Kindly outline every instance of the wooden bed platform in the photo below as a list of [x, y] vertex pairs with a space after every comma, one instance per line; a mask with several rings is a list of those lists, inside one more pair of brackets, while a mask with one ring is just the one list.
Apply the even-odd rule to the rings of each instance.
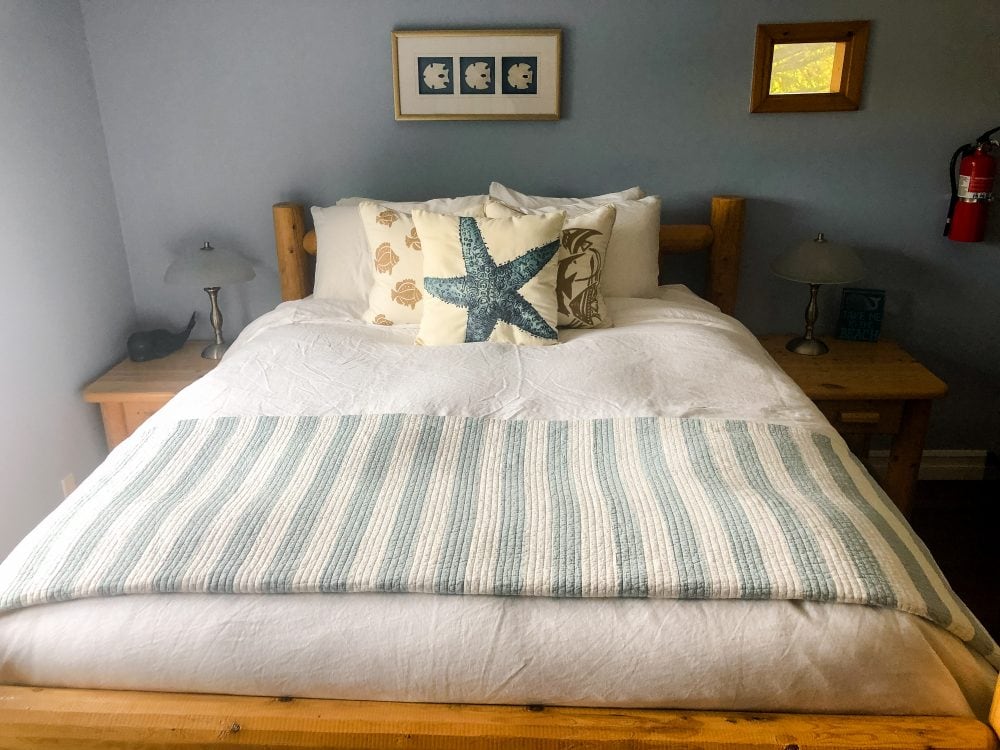
[[609, 750], [613, 748], [681, 750], [737, 749], [770, 750], [851, 749], [996, 750], [996, 740], [989, 728], [973, 719], [930, 717], [835, 716], [753, 713], [394, 703], [35, 688], [0, 688], [0, 748], [77, 748], [81, 750], [141, 748], [406, 748], [416, 750], [493, 750], [499, 748], [554, 750]]
[[[416, 750], [556, 749], [577, 750], [608, 748], [694, 750], [834, 750], [1000, 750], [1000, 687], [998, 683], [988, 726], [974, 719], [942, 717], [852, 716], [726, 712], [397, 703], [24, 687], [0, 685], [0, 750], [58, 747], [88, 749], [219, 748], [412, 748]], [[666, 254], [707, 250], [709, 269], [705, 296], [730, 315], [735, 309], [745, 202], [739, 197], [714, 197], [709, 225], [664, 225], [661, 230], [661, 248]], [[274, 205], [275, 237], [283, 299], [299, 299], [311, 293], [315, 234], [306, 231], [303, 207], [285, 203]]]

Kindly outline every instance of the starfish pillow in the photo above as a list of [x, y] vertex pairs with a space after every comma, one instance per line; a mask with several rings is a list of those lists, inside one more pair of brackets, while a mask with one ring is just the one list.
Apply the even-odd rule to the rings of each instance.
[[413, 212], [413, 219], [422, 244], [425, 295], [423, 313], [417, 344], [434, 345], [490, 341], [529, 345], [558, 343], [556, 286], [559, 245], [564, 217], [563, 213], [495, 219], [449, 216], [417, 210]]

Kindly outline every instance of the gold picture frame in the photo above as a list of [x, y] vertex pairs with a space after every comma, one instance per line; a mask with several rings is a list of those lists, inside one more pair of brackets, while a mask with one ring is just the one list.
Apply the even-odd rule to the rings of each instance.
[[[850, 111], [860, 109], [865, 61], [870, 23], [867, 19], [853, 21], [776, 24], [761, 24], [757, 28], [750, 108], [751, 113], [790, 112]], [[829, 85], [824, 85], [822, 91], [807, 93], [777, 93], [772, 85], [775, 62], [775, 49], [780, 46], [817, 45], [831, 46], [832, 54]]]
[[560, 116], [561, 72], [561, 29], [539, 28], [535, 29], [485, 29], [397, 30], [392, 32], [392, 59], [395, 120], [558, 120]]

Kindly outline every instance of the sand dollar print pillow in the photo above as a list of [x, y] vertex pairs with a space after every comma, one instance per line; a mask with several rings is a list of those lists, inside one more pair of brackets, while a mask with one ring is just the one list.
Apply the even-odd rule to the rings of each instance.
[[421, 239], [424, 258], [424, 309], [417, 343], [431, 345], [490, 341], [530, 345], [558, 343], [555, 285], [560, 235], [564, 218], [562, 213], [496, 219], [446, 216], [423, 211], [414, 211], [413, 218]]
[[[610, 204], [577, 216], [567, 218], [562, 229], [556, 283], [559, 326], [573, 328], [604, 328], [613, 325], [601, 290], [601, 282], [608, 246], [616, 216], [616, 209]], [[491, 200], [486, 205], [486, 216], [497, 218], [522, 215], [526, 212], [496, 200]]]

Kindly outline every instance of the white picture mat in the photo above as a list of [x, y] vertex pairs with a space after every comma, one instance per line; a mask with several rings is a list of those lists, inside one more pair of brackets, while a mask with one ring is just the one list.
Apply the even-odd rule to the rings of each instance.
[[[435, 32], [394, 32], [393, 37], [396, 65], [397, 117], [421, 116], [446, 117], [484, 116], [490, 118], [543, 116], [556, 119], [559, 114], [559, 71], [560, 33], [557, 29], [538, 33], [510, 32], [456, 34]], [[500, 59], [505, 56], [533, 56], [538, 58], [536, 75], [537, 94], [503, 94], [500, 80], [495, 80], [496, 94], [460, 94], [459, 81], [454, 82], [455, 92], [450, 94], [420, 94], [418, 87], [419, 75], [417, 57], [448, 57], [457, 58], [461, 56], [483, 56], [496, 58], [494, 77], [498, 74]], [[456, 77], [460, 74], [456, 64], [454, 72]]]

